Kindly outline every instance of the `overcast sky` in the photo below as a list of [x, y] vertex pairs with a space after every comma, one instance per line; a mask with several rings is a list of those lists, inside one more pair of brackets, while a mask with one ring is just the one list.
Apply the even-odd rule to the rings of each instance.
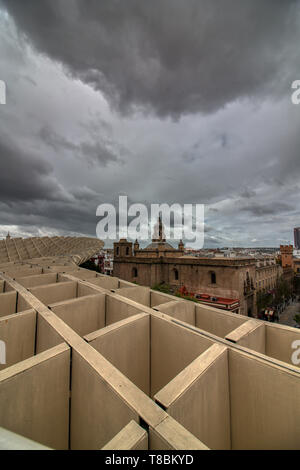
[[82, 234], [96, 236], [96, 207], [102, 203], [116, 203], [120, 194], [127, 195], [131, 203], [205, 203], [206, 247], [229, 246], [275, 246], [292, 241], [293, 227], [300, 226], [300, 107], [291, 103], [291, 83], [300, 77], [300, 2], [295, 0], [45, 0], [0, 0], [0, 78], [7, 84], [7, 105], [0, 105], [0, 238], [9, 230], [13, 236]]

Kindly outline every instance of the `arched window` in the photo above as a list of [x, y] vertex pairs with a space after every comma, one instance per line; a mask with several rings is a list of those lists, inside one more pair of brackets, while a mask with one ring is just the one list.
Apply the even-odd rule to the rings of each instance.
[[126, 256], [130, 255], [129, 254], [129, 247], [126, 247]]
[[138, 272], [137, 268], [134, 267], [132, 271], [133, 278], [139, 277], [138, 276]]
[[215, 272], [211, 272], [211, 284], [216, 284], [216, 273]]
[[177, 280], [175, 281], [179, 280], [179, 273], [177, 269], [175, 267], [173, 271], [174, 275], [174, 280]]

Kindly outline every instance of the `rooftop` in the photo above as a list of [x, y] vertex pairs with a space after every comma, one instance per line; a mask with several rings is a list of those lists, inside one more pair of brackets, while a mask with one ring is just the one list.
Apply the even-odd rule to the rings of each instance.
[[[300, 369], [295, 363], [292, 344], [300, 339], [300, 330], [293, 328], [253, 319], [168, 295], [115, 278], [80, 268], [68, 257], [48, 257], [0, 265], [0, 340], [6, 347], [6, 363], [0, 366], [0, 427], [45, 446], [56, 449], [147, 449], [154, 450], [225, 449], [300, 449]], [[6, 445], [33, 446], [26, 441], [0, 430], [0, 448], [3, 434]]]
[[153, 242], [147, 246], [144, 250], [153, 251], [153, 250], [166, 251], [174, 250], [175, 252], [175, 248], [173, 246], [166, 242], [161, 242], [161, 241], [159, 242]]

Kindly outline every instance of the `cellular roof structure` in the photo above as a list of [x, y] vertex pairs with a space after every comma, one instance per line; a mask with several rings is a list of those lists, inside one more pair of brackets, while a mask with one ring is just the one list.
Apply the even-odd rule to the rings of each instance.
[[103, 243], [100, 239], [85, 237], [61, 237], [57, 236], [51, 237], [14, 238], [12, 239], [8, 233], [6, 239], [0, 240], [0, 264], [10, 262], [30, 260], [37, 258], [56, 256], [55, 257], [67, 256], [78, 265], [89, 259], [103, 247]]
[[69, 257], [49, 257], [24, 261], [11, 261], [0, 265], [0, 425], [0, 448], [25, 448], [129, 450], [290, 449], [300, 449], [300, 369], [297, 363], [300, 340], [300, 331], [294, 328], [253, 319], [165, 294], [118, 279], [81, 268]]

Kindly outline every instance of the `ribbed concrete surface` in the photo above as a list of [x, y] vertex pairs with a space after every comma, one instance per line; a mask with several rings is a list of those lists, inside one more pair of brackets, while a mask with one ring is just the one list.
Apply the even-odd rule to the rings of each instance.
[[66, 256], [71, 257], [76, 264], [80, 264], [89, 259], [103, 247], [103, 242], [95, 238], [81, 237], [57, 237], [44, 237], [22, 238], [12, 238], [8, 237], [4, 240], [0, 240], [0, 263], [20, 261], [46, 257], [59, 256]]

